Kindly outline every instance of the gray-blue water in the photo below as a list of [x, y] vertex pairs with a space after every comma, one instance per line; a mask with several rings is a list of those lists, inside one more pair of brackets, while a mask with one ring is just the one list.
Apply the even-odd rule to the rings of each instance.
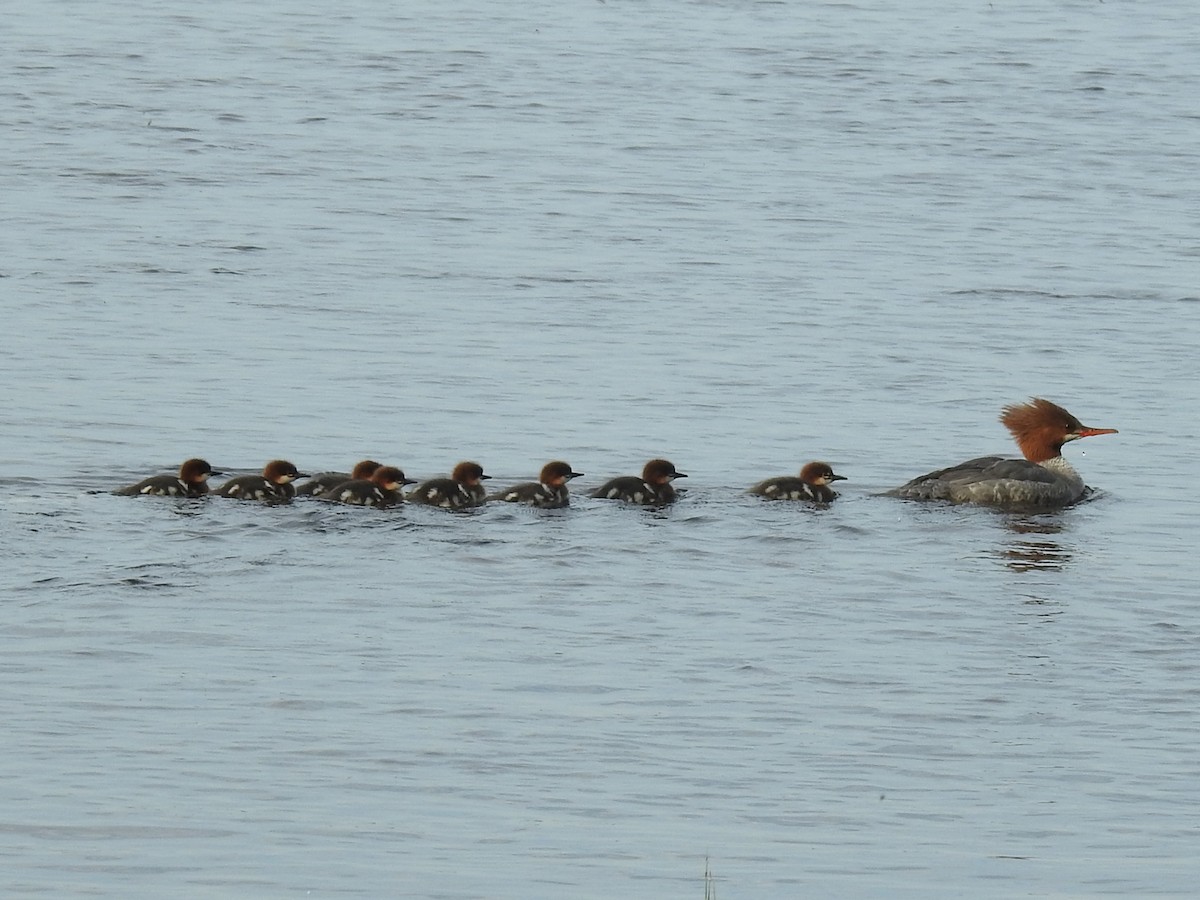
[[[100, 0], [66, 0], [6, 9], [0, 140], [0, 589], [0, 894], [16, 897], [702, 898], [706, 857], [720, 898], [1192, 896], [1200, 879], [1200, 621], [1194, 488], [1200, 346], [1200, 22], [1193, 2], [636, 2], [193, 4], [174, 12]], [[426, 478], [478, 458], [501, 484], [527, 479], [552, 457], [583, 470], [572, 509], [548, 514], [496, 505], [470, 515], [123, 498], [106, 492], [197, 455], [237, 472], [282, 455], [311, 472], [374, 457]], [[1030, 517], [905, 504], [876, 494], [924, 470], [1013, 447], [996, 418], [1001, 405], [1048, 395], [1088, 424], [1121, 430], [1067, 448], [1097, 498], [1062, 513]], [[662, 514], [586, 500], [584, 490], [660, 454], [690, 474], [686, 499]], [[744, 487], [822, 457], [851, 479], [829, 510], [757, 503]]]

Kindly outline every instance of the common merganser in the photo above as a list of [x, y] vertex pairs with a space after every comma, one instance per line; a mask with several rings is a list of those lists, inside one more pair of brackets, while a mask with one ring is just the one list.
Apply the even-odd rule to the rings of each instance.
[[421, 483], [409, 493], [407, 499], [411, 502], [451, 509], [460, 509], [478, 506], [486, 502], [486, 491], [480, 482], [491, 477], [485, 474], [482, 466], [475, 462], [465, 461], [457, 464], [449, 478], [434, 479]]
[[749, 493], [771, 500], [802, 500], [829, 503], [839, 495], [828, 486], [832, 481], [846, 480], [845, 476], [836, 474], [826, 462], [812, 461], [803, 466], [797, 477], [778, 477], [765, 480], [749, 489]]
[[662, 459], [652, 459], [645, 464], [641, 477], [633, 476], [624, 476], [611, 479], [592, 492], [590, 496], [597, 499], [614, 499], [647, 506], [659, 506], [674, 502], [677, 498], [677, 494], [670, 481], [676, 478], [688, 477], [685, 473], [678, 472], [670, 461]]
[[264, 501], [271, 503], [289, 502], [295, 495], [295, 486], [291, 483], [299, 478], [306, 477], [292, 463], [282, 460], [273, 460], [265, 465], [262, 475], [248, 475], [236, 477], [225, 483], [215, 492], [217, 496], [239, 499]]
[[353, 505], [383, 507], [397, 505], [404, 502], [401, 490], [403, 486], [416, 483], [416, 481], [406, 478], [402, 470], [392, 466], [378, 466], [368, 478], [349, 479], [319, 495], [321, 500]]
[[539, 508], [550, 509], [569, 507], [569, 494], [567, 482], [583, 474], [572, 470], [568, 463], [561, 461], [551, 461], [542, 468], [537, 482], [521, 483], [492, 495], [488, 500], [519, 503]]
[[903, 499], [949, 501], [953, 503], [974, 503], [1006, 507], [1058, 507], [1078, 502], [1089, 491], [1080, 476], [1061, 454], [1062, 444], [1084, 437], [1117, 433], [1117, 429], [1088, 427], [1063, 408], [1043, 398], [1032, 398], [1029, 403], [1005, 406], [1000, 417], [1023, 453], [1024, 459], [1008, 459], [997, 456], [982, 457], [921, 476], [887, 493]]
[[331, 489], [351, 480], [369, 480], [375, 471], [382, 465], [374, 460], [366, 459], [357, 463], [349, 473], [335, 472], [325, 472], [313, 475], [310, 479], [297, 486], [296, 492], [297, 496], [310, 496], [317, 497], [321, 496]]
[[210, 491], [206, 480], [212, 475], [223, 474], [214, 470], [207, 461], [197, 458], [187, 459], [181, 466], [177, 476], [164, 474], [150, 477], [132, 485], [118, 489], [113, 493], [125, 496], [147, 495], [195, 498], [206, 494]]

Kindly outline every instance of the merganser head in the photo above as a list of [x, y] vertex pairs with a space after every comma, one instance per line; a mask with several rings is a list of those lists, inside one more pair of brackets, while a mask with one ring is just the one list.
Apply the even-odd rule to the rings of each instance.
[[550, 487], [559, 487], [572, 479], [580, 476], [585, 473], [574, 472], [568, 463], [558, 460], [547, 463], [542, 469], [539, 476], [539, 482]]
[[181, 466], [179, 472], [179, 479], [185, 483], [192, 485], [204, 483], [211, 475], [218, 475], [223, 474], [214, 470], [207, 461], [197, 458], [193, 458], [185, 461]]
[[652, 459], [645, 464], [642, 475], [643, 480], [650, 484], [661, 485], [666, 484], [678, 477], [688, 477], [685, 473], [678, 472], [672, 463], [663, 459]]
[[800, 471], [799, 476], [800, 480], [810, 485], [821, 486], [827, 486], [830, 482], [838, 480], [846, 480], [845, 476], [837, 475], [826, 462], [814, 461], [806, 464]]
[[352, 469], [350, 474], [352, 480], [364, 480], [371, 479], [372, 475], [381, 467], [380, 463], [370, 459], [366, 459], [357, 463]]
[[263, 476], [267, 481], [276, 484], [287, 484], [299, 478], [307, 476], [299, 472], [292, 463], [282, 460], [272, 460], [264, 467]]
[[456, 465], [451, 476], [452, 480], [471, 487], [478, 485], [479, 481], [489, 479], [491, 476], [485, 474], [482, 466], [475, 462], [465, 461]]
[[1026, 459], [1037, 464], [1059, 456], [1063, 443], [1089, 436], [1117, 433], [1117, 429], [1086, 427], [1069, 412], [1050, 401], [1040, 398], [1031, 398], [1029, 403], [1009, 405], [1003, 409], [1000, 420], [1011, 433]]
[[395, 491], [404, 485], [416, 484], [415, 480], [407, 479], [403, 471], [397, 467], [389, 466], [377, 466], [368, 479], [385, 490]]

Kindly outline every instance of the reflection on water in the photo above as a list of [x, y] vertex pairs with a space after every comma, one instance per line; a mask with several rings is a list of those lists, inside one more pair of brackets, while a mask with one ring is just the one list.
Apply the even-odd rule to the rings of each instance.
[[1006, 522], [1007, 531], [1012, 535], [1006, 544], [1000, 548], [999, 555], [1007, 567], [1019, 572], [1062, 569], [1072, 558], [1072, 553], [1052, 537], [1060, 534], [1064, 528], [1060, 520], [1045, 515], [1032, 516], [1020, 516], [1009, 518]]
[[1051, 621], [1062, 615], [1064, 611], [1064, 603], [1059, 599], [1029, 594], [1024, 597], [1024, 604], [1025, 608], [1022, 612], [1022, 619], [1029, 622], [1046, 622]]

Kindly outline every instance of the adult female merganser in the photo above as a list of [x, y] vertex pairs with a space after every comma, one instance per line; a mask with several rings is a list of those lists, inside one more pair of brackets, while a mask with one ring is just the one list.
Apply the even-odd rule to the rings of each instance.
[[572, 470], [570, 465], [562, 461], [552, 461], [543, 466], [538, 481], [518, 484], [506, 490], [492, 495], [488, 500], [520, 503], [535, 507], [549, 509], [563, 508], [569, 506], [569, 494], [567, 482], [583, 474]]
[[482, 505], [487, 499], [486, 491], [480, 482], [491, 477], [485, 474], [482, 466], [475, 462], [465, 461], [456, 465], [450, 478], [434, 479], [421, 483], [409, 493], [407, 499], [411, 502], [451, 509], [461, 509]]
[[803, 466], [797, 477], [778, 477], [765, 480], [749, 489], [749, 493], [771, 500], [802, 500], [829, 503], [839, 495], [828, 486], [832, 481], [846, 480], [845, 476], [836, 474], [828, 464], [820, 461], [812, 461]]
[[349, 473], [333, 472], [325, 472], [314, 475], [296, 488], [296, 496], [309, 496], [318, 497], [323, 495], [329, 490], [351, 480], [369, 480], [375, 471], [382, 465], [374, 460], [365, 459], [357, 463]]
[[208, 476], [223, 474], [214, 470], [207, 461], [197, 458], [187, 459], [181, 466], [178, 475], [161, 475], [149, 477], [135, 484], [114, 491], [115, 494], [127, 496], [147, 495], [196, 498], [209, 493]]
[[295, 487], [293, 481], [306, 476], [298, 471], [292, 463], [282, 460], [273, 460], [265, 465], [262, 475], [247, 475], [234, 478], [224, 484], [215, 492], [217, 496], [239, 499], [257, 500], [274, 503], [290, 501], [295, 495]]
[[1117, 429], [1086, 427], [1062, 407], [1042, 398], [1033, 398], [1029, 403], [1006, 406], [999, 419], [1010, 430], [1025, 459], [1008, 459], [997, 456], [982, 457], [918, 477], [887, 493], [904, 499], [949, 501], [953, 503], [975, 503], [1008, 507], [1056, 507], [1070, 504], [1082, 499], [1089, 490], [1073, 467], [1060, 454], [1064, 443], [1084, 437], [1116, 433]]
[[396, 505], [404, 502], [401, 490], [404, 485], [415, 484], [415, 480], [407, 479], [401, 469], [390, 466], [378, 466], [368, 478], [349, 479], [334, 487], [326, 490], [320, 496], [321, 500], [353, 505], [384, 507]]
[[645, 464], [641, 477], [631, 476], [624, 476], [611, 479], [592, 492], [590, 496], [597, 499], [615, 499], [637, 504], [651, 506], [658, 506], [671, 503], [677, 499], [677, 494], [670, 481], [676, 478], [687, 477], [686, 473], [678, 472], [672, 463], [663, 459], [652, 459]]

